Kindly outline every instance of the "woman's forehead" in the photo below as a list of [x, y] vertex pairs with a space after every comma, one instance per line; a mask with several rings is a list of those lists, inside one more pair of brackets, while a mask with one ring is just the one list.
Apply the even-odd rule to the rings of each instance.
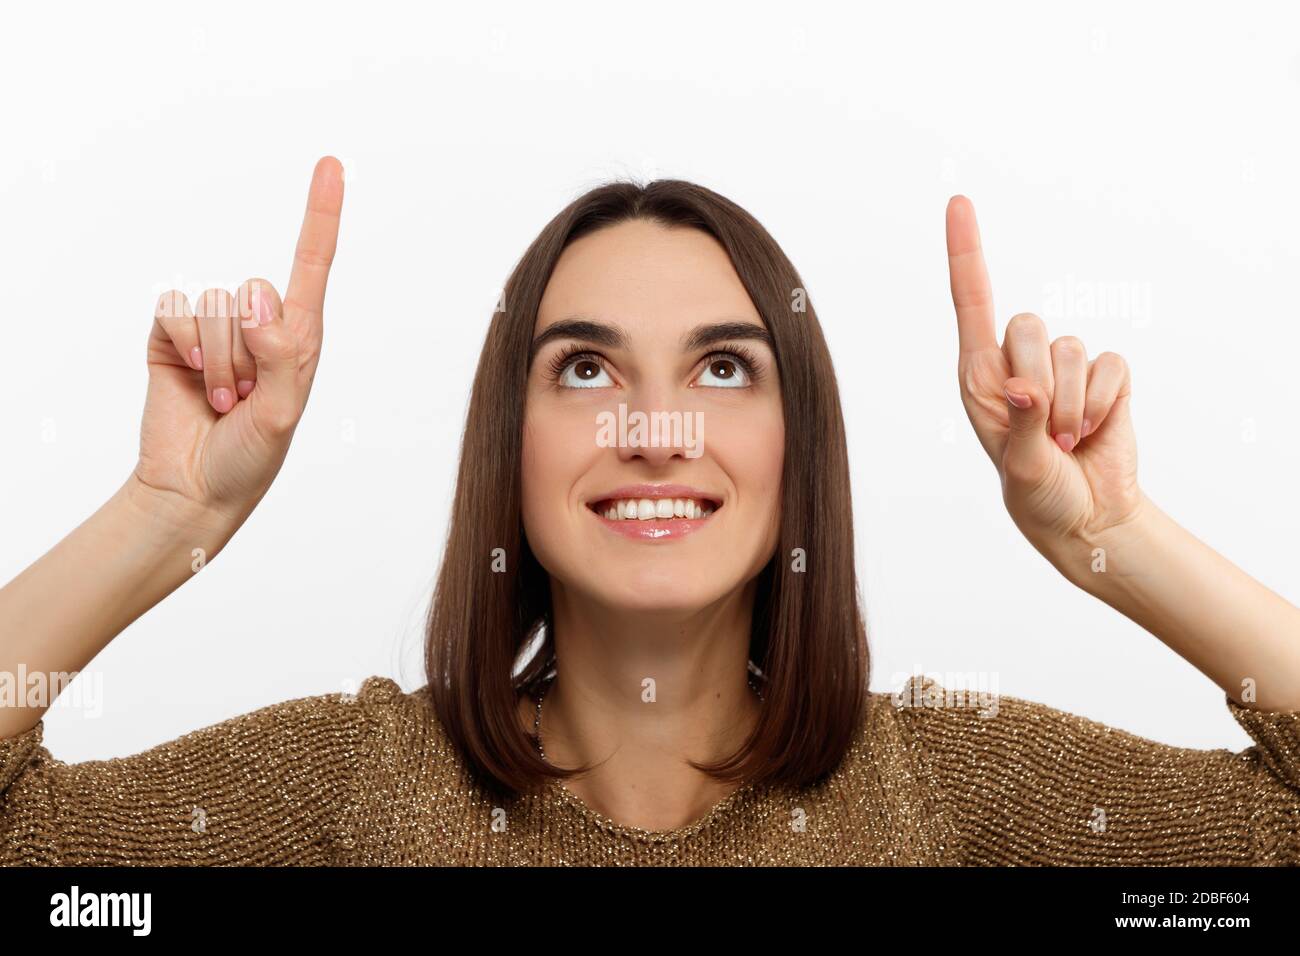
[[720, 316], [761, 323], [761, 319], [724, 249], [710, 235], [692, 228], [666, 228], [656, 223], [634, 220], [590, 233], [570, 245], [561, 256], [540, 302], [536, 331], [541, 332], [549, 325], [581, 316], [606, 324], [620, 326], [635, 339], [649, 332], [679, 334], [703, 322], [718, 321]]

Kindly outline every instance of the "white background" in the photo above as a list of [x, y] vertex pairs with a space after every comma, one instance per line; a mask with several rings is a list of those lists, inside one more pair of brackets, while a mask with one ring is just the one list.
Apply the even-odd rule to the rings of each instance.
[[145, 384], [144, 347], [157, 294], [267, 277], [283, 289], [314, 161], [331, 152], [347, 166], [343, 227], [327, 302], [325, 350], [309, 407], [279, 482], [225, 552], [193, 580], [123, 633], [81, 679], [102, 679], [103, 715], [57, 706], [46, 716], [46, 744], [68, 761], [128, 754], [236, 714], [380, 673], [421, 686], [421, 623], [440, 557], [471, 377], [500, 285], [531, 238], [571, 198], [612, 177], [682, 176], [717, 190], [757, 215], [797, 264], [832, 347], [850, 433], [860, 568], [878, 691], [899, 671], [985, 672], [1003, 693], [1041, 701], [1174, 745], [1239, 749], [1248, 743], [1213, 684], [1139, 627], [1065, 582], [1016, 532], [959, 402], [943, 228], [946, 198], [962, 191], [977, 204], [1001, 325], [1018, 310], [1043, 314], [1052, 336], [1069, 333], [1130, 360], [1144, 490], [1184, 525], [1291, 601], [1300, 600], [1297, 415], [1300, 21], [1284, 4], [1217, 6], [893, 4], [886, 6], [663, 4], [493, 4], [473, 12], [376, 4], [14, 7], [0, 36], [0, 288], [6, 313], [0, 359], [0, 580], [8, 580], [99, 507], [134, 464]]

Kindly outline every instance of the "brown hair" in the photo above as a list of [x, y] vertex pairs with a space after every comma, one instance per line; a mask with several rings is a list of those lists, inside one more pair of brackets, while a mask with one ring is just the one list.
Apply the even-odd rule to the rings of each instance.
[[[515, 795], [575, 771], [546, 764], [518, 720], [518, 693], [544, 675], [553, 655], [549, 579], [528, 546], [521, 520], [522, 429], [531, 346], [539, 304], [558, 258], [570, 242], [603, 227], [635, 218], [704, 231], [721, 243], [773, 339], [786, 423], [779, 544], [757, 581], [749, 657], [765, 676], [764, 705], [754, 733], [736, 754], [717, 764], [699, 767], [719, 779], [807, 787], [837, 767], [868, 704], [869, 654], [857, 595], [846, 440], [833, 366], [816, 316], [794, 266], [760, 223], [736, 204], [706, 188], [683, 180], [658, 180], [645, 185], [621, 181], [598, 186], [572, 202], [543, 229], [513, 269], [487, 334], [476, 371], [463, 439], [448, 541], [427, 622], [426, 665], [430, 698], [437, 717], [478, 782], [494, 794]], [[517, 677], [514, 673], [521, 653], [542, 631], [543, 643]], [[493, 552], [504, 549], [505, 572], [492, 571]], [[794, 570], [791, 555], [803, 548], [807, 570]]]

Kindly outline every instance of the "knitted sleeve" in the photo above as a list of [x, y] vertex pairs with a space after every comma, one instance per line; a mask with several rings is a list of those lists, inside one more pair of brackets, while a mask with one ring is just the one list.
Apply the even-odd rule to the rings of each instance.
[[55, 758], [43, 745], [44, 720], [23, 734], [0, 740], [0, 865], [306, 865], [346, 863], [352, 850], [352, 826], [361, 776], [375, 748], [376, 711], [401, 691], [391, 679], [370, 677], [356, 695], [331, 694], [286, 701], [189, 733], [134, 756], [69, 764]]
[[913, 678], [893, 700], [956, 839], [958, 860], [966, 865], [1300, 865], [1300, 711], [1270, 712], [1243, 707], [1225, 694], [1226, 707], [1255, 743], [1239, 753], [1168, 746], [1040, 703], [995, 694], [984, 700], [947, 689], [934, 680]]

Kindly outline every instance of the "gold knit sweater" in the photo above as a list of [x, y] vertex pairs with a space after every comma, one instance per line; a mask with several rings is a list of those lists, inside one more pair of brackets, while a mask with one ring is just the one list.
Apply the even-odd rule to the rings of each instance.
[[1045, 705], [1003, 696], [991, 710], [945, 703], [945, 689], [932, 680], [913, 678], [899, 696], [873, 691], [851, 749], [833, 775], [808, 790], [743, 786], [689, 826], [657, 833], [617, 824], [590, 808], [559, 783], [498, 808], [476, 791], [430, 708], [425, 688], [406, 694], [389, 678], [371, 677], [356, 695], [331, 694], [287, 701], [199, 730], [131, 757], [71, 764], [56, 760], [42, 744], [43, 724], [0, 742], [0, 863], [50, 865], [801, 865], [1295, 865], [1300, 863], [1300, 713], [1246, 709], [1225, 695], [1230, 712], [1255, 742], [1240, 753], [1170, 747]]

